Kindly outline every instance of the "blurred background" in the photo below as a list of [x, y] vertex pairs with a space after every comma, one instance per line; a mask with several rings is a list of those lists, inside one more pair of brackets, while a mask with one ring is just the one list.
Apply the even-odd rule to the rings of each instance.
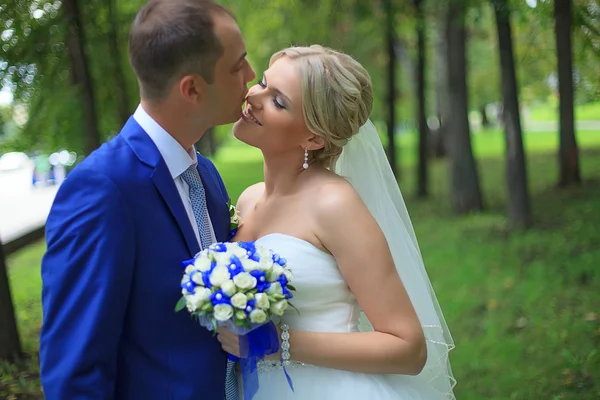
[[[222, 0], [236, 15], [246, 41], [250, 62], [260, 76], [273, 52], [291, 45], [323, 44], [350, 53], [369, 69], [377, 96], [372, 118], [378, 128], [409, 208], [429, 274], [457, 346], [451, 355], [458, 399], [599, 399], [600, 391], [600, 1], [589, 0]], [[41, 321], [39, 263], [44, 252], [43, 229], [56, 190], [72, 168], [98, 146], [115, 136], [138, 104], [137, 84], [127, 61], [127, 37], [130, 24], [143, 0], [0, 0], [0, 312], [0, 399], [42, 399], [38, 363], [38, 338]], [[261, 153], [235, 141], [228, 125], [208, 131], [196, 148], [214, 160], [234, 202], [245, 187], [262, 179]]]

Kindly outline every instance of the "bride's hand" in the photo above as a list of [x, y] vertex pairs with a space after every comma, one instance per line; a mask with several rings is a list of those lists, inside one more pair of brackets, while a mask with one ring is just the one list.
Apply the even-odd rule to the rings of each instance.
[[226, 352], [239, 358], [241, 358], [240, 353], [239, 335], [233, 333], [225, 327], [220, 327], [217, 331], [218, 334], [217, 337], [222, 346], [222, 349]]

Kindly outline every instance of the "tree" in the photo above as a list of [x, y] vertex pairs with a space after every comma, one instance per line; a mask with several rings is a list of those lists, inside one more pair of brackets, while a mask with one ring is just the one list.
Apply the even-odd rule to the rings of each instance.
[[62, 6], [63, 14], [67, 27], [67, 37], [66, 41], [69, 54], [71, 74], [71, 84], [76, 87], [77, 92], [81, 99], [83, 104], [85, 125], [86, 129], [86, 152], [89, 154], [101, 145], [101, 136], [98, 127], [98, 120], [94, 94], [95, 91], [90, 72], [89, 63], [85, 50], [85, 37], [79, 5], [77, 0], [65, 0]]
[[523, 145], [519, 107], [518, 88], [515, 70], [509, 7], [508, 0], [492, 0], [495, 13], [498, 37], [498, 46], [500, 58], [501, 80], [501, 85], [503, 100], [503, 114], [506, 142], [506, 177], [508, 192], [508, 210], [509, 228], [514, 229], [523, 229], [529, 227], [531, 223], [530, 201], [528, 189], [525, 156]]
[[413, 0], [416, 14], [417, 52], [417, 67], [415, 71], [417, 110], [416, 116], [419, 134], [418, 157], [417, 180], [417, 197], [424, 198], [428, 196], [428, 175], [427, 171], [428, 161], [428, 139], [429, 133], [427, 125], [426, 112], [425, 85], [426, 51], [425, 18], [423, 8], [423, 0]]
[[447, 56], [448, 81], [448, 95], [451, 100], [448, 114], [449, 155], [451, 179], [451, 202], [453, 210], [458, 213], [482, 210], [483, 205], [477, 169], [471, 146], [470, 131], [468, 116], [468, 104], [466, 58], [466, 30], [465, 23], [466, 7], [463, 0], [451, 0], [446, 11]]
[[395, 13], [392, 0], [384, 0], [384, 8], [386, 15], [386, 25], [385, 33], [388, 62], [387, 71], [388, 83], [388, 111], [387, 120], [388, 142], [388, 157], [394, 175], [398, 178], [399, 174], [397, 167], [397, 162], [395, 141], [396, 107], [396, 79], [397, 63], [395, 51]]
[[554, 0], [554, 6], [556, 51], [558, 62], [559, 115], [560, 122], [559, 169], [559, 186], [566, 186], [581, 183], [578, 149], [575, 135], [574, 116], [573, 58], [572, 53], [572, 5], [571, 0]]
[[22, 354], [12, 299], [3, 249], [2, 243], [0, 241], [0, 326], [2, 327], [0, 330], [0, 360], [13, 361]]

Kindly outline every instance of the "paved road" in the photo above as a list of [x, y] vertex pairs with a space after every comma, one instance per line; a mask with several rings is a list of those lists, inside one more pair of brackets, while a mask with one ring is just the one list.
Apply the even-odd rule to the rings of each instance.
[[37, 187], [34, 188], [31, 184], [32, 168], [24, 168], [24, 169], [12, 171], [0, 171], [0, 239], [4, 244], [37, 227], [44, 223], [48, 215], [53, 200], [57, 190], [57, 186]]

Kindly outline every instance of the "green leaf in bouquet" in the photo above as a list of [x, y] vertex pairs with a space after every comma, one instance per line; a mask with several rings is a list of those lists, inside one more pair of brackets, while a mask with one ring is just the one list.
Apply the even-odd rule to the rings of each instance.
[[289, 284], [286, 285], [288, 290], [294, 291], [298, 290], [295, 287]]
[[255, 290], [250, 290], [250, 292], [249, 290], [247, 294], [246, 292], [246, 296], [248, 300], [253, 300], [255, 297]]
[[297, 310], [295, 311], [299, 314], [297, 315], [300, 315], [300, 313], [298, 309], [290, 302], [288, 300], [288, 305], [295, 310]]
[[268, 298], [270, 302], [270, 303], [274, 303], [278, 301], [271, 295], [269, 295]]
[[285, 296], [281, 294], [274, 294], [273, 296], [275, 299], [277, 301], [286, 299], [286, 296]]
[[216, 319], [212, 318], [211, 320], [213, 328], [213, 337], [217, 335], [218, 324]]
[[176, 304], [175, 308], [175, 312], [179, 312], [180, 311], [186, 307], [186, 301], [185, 297], [182, 296]]
[[213, 309], [212, 303], [208, 302], [201, 307], [201, 311], [206, 312], [211, 312]]

